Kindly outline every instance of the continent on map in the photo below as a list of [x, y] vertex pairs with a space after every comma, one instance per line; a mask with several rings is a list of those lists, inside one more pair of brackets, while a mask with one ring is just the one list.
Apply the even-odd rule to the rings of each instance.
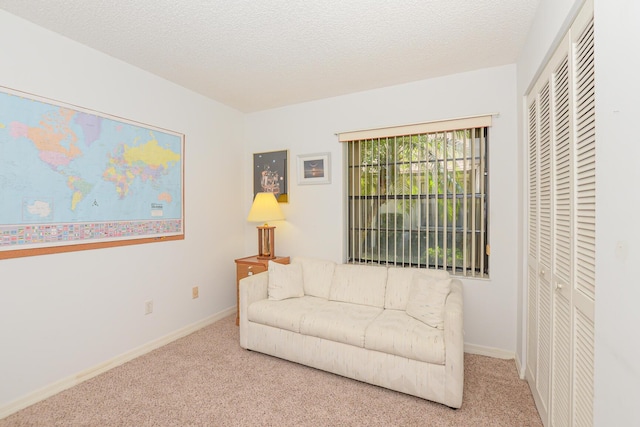
[[72, 199], [71, 210], [75, 210], [78, 203], [90, 192], [93, 187], [93, 185], [89, 183], [80, 177], [76, 176], [69, 176], [67, 179], [67, 184], [69, 188], [73, 191]]
[[22, 202], [22, 219], [27, 223], [42, 223], [51, 221], [53, 214], [52, 200], [44, 199], [40, 199], [24, 198]]
[[102, 123], [102, 118], [96, 115], [86, 113], [82, 112], [78, 112], [76, 115], [75, 123], [81, 127], [84, 135], [84, 145], [89, 146], [100, 137], [102, 131], [101, 127]]
[[14, 138], [25, 137], [29, 139], [35, 146], [38, 151], [40, 159], [55, 170], [59, 168], [67, 165], [74, 159], [82, 155], [82, 151], [77, 147], [77, 136], [70, 127], [70, 122], [76, 112], [72, 110], [60, 107], [55, 110], [43, 115], [37, 127], [32, 127], [20, 122], [13, 122], [10, 124], [11, 130], [11, 134]]
[[42, 201], [36, 201], [32, 204], [27, 206], [27, 211], [32, 215], [42, 217], [48, 217], [51, 213], [50, 204], [46, 202]]
[[165, 201], [169, 203], [171, 203], [172, 199], [172, 197], [170, 193], [166, 192], [163, 192], [158, 195], [158, 201]]
[[121, 199], [125, 198], [129, 193], [130, 187], [135, 179], [139, 178], [143, 181], [157, 182], [163, 175], [167, 174], [172, 165], [180, 160], [180, 154], [159, 145], [152, 132], [150, 132], [151, 139], [144, 144], [136, 145], [137, 139], [132, 146], [125, 144], [120, 144], [113, 152], [108, 162], [108, 165], [103, 174], [103, 179], [114, 183], [118, 194]]

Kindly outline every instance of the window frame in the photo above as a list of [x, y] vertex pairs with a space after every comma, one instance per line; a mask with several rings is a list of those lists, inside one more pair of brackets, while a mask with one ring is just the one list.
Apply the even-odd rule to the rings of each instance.
[[[347, 221], [347, 263], [371, 263], [397, 266], [444, 269], [455, 275], [486, 278], [489, 274], [489, 160], [488, 152], [491, 115], [345, 133], [338, 134], [340, 141], [345, 142]], [[407, 182], [409, 190], [389, 191], [387, 178], [397, 185], [398, 170], [404, 168], [400, 186]], [[398, 150], [398, 142], [411, 145], [409, 157], [399, 158], [397, 151], [390, 155], [389, 149]], [[471, 153], [460, 156], [457, 146], [460, 140], [456, 135], [464, 134], [464, 147], [470, 149]], [[377, 150], [372, 149], [368, 160], [363, 162], [362, 145], [366, 151], [373, 144], [378, 144]], [[466, 175], [477, 175], [468, 185], [481, 187], [480, 191], [468, 191]], [[440, 135], [441, 156], [432, 154], [439, 148], [429, 145], [429, 138], [437, 144]], [[414, 158], [414, 146], [417, 142], [419, 151], [424, 150], [418, 159]], [[459, 175], [465, 176], [463, 189], [457, 190], [455, 186], [461, 183]], [[394, 215], [394, 224], [385, 223], [384, 216]], [[428, 186], [427, 191], [421, 188], [416, 192], [415, 184]], [[390, 257], [389, 232], [392, 236], [392, 252]], [[462, 258], [458, 260], [458, 249], [462, 249]], [[446, 186], [451, 174], [451, 189]], [[437, 174], [440, 169], [442, 177], [439, 183]], [[463, 208], [463, 218], [456, 218]], [[434, 221], [429, 221], [429, 215], [435, 215]], [[436, 184], [430, 181], [433, 172]], [[366, 211], [367, 202], [371, 207], [371, 211]], [[396, 174], [391, 179], [384, 174]], [[398, 245], [402, 253], [398, 257]], [[358, 152], [353, 151], [357, 144]], [[456, 243], [461, 236], [463, 241]]]

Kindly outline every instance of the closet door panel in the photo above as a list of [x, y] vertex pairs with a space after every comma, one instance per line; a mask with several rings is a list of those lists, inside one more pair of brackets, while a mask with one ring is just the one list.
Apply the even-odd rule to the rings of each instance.
[[538, 275], [538, 345], [536, 382], [538, 392], [545, 410], [548, 411], [550, 388], [551, 360], [552, 295], [551, 290], [552, 233], [552, 161], [550, 84], [548, 80], [543, 86], [538, 96], [539, 108], [539, 208], [539, 252]]
[[528, 272], [527, 307], [528, 316], [527, 331], [527, 367], [530, 376], [535, 378], [537, 374], [538, 328], [538, 249], [539, 245], [538, 210], [538, 133], [537, 100], [535, 97], [528, 108], [528, 153], [529, 157], [528, 166], [528, 264], [527, 268]]
[[[572, 274], [572, 163], [571, 104], [569, 83], [570, 71], [567, 49], [558, 51], [559, 61], [552, 74], [553, 104], [553, 173], [554, 177], [553, 198], [553, 285], [554, 289], [553, 314], [552, 375], [551, 417], [552, 423], [556, 427], [570, 426], [571, 402], [572, 328], [571, 292]], [[568, 47], [568, 39], [561, 44]]]
[[574, 325], [573, 344], [574, 348], [573, 385], [573, 421], [576, 426], [593, 426], [594, 332], [595, 283], [595, 218], [596, 196], [595, 191], [596, 169], [595, 146], [596, 141], [594, 52], [594, 27], [592, 6], [589, 2], [573, 25], [578, 27], [575, 32], [574, 46], [576, 119], [575, 134], [576, 167], [575, 196], [576, 213], [575, 242], [576, 248], [574, 262], [576, 279], [573, 291]]

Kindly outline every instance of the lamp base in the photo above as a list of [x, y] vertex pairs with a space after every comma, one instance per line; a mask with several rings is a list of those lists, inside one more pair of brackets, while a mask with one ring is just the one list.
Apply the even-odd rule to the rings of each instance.
[[258, 249], [259, 251], [257, 257], [259, 259], [275, 259], [275, 234], [274, 232], [275, 226], [268, 226], [267, 224], [257, 227], [258, 231]]

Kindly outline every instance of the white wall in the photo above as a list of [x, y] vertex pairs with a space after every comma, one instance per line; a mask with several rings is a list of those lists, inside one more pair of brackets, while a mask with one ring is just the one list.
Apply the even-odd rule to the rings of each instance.
[[[290, 202], [282, 207], [287, 220], [275, 222], [278, 255], [303, 255], [323, 258], [341, 262], [347, 258], [344, 249], [344, 184], [342, 147], [335, 136], [336, 132], [499, 112], [490, 133], [490, 241], [491, 247], [490, 280], [464, 280], [465, 324], [465, 343], [514, 353], [516, 346], [516, 319], [517, 263], [516, 253], [517, 209], [517, 185], [516, 81], [515, 66], [503, 66], [338, 97], [249, 114], [246, 119], [245, 174], [251, 174], [253, 152], [288, 149], [290, 169]], [[296, 155], [330, 151], [332, 162], [332, 180], [330, 185], [297, 185]], [[256, 233], [252, 224], [246, 224], [245, 247], [247, 255], [256, 252]], [[245, 213], [249, 210], [252, 197], [252, 183], [247, 180], [244, 192]]]
[[640, 229], [637, 222], [640, 217], [640, 200], [638, 189], [640, 178], [640, 136], [635, 129], [640, 113], [640, 82], [639, 78], [640, 60], [638, 44], [640, 40], [640, 3], [636, 0], [595, 0], [595, 6], [596, 142], [597, 176], [596, 201], [596, 283], [595, 406], [595, 426], [640, 425], [640, 341], [637, 330], [640, 325], [640, 282], [637, 269], [640, 258]]
[[[237, 167], [243, 160], [242, 142], [243, 114], [8, 14], [0, 10], [0, 38], [2, 42], [0, 85], [184, 133], [186, 140], [185, 166], [186, 236], [185, 240], [0, 261], [0, 407], [44, 387], [235, 306], [235, 267], [232, 259], [243, 255], [244, 243], [238, 236], [244, 232], [242, 186], [243, 172]], [[144, 300], [154, 300], [154, 314], [144, 316]], [[191, 300], [191, 288], [194, 284], [200, 286], [200, 298]]]

